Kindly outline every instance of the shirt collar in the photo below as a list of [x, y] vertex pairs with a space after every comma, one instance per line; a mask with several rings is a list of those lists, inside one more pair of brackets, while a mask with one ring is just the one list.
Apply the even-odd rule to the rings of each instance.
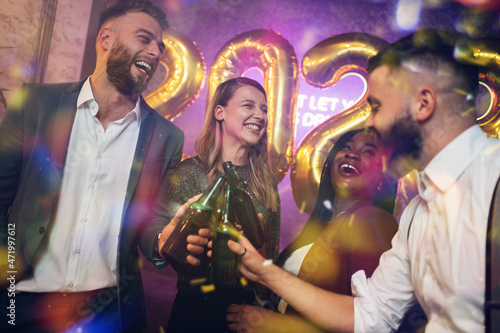
[[136, 104], [134, 108], [131, 112], [133, 112], [135, 114], [138, 125], [140, 125], [141, 121], [140, 114], [141, 110], [140, 103], [140, 99], [139, 95], [138, 95]]
[[77, 101], [77, 108], [80, 108], [84, 103], [88, 102], [95, 101], [90, 84], [90, 76], [84, 83], [79, 94]]
[[[90, 80], [91, 76], [89, 76], [83, 85], [77, 100], [77, 108], [80, 108], [83, 104], [88, 103], [95, 102], [97, 106], [97, 103], [93, 95], [92, 89], [90, 84]], [[141, 110], [140, 103], [140, 96], [138, 95], [136, 103], [134, 108], [130, 111], [135, 114], [138, 125], [140, 125], [141, 121], [140, 114]], [[91, 108], [92, 116], [95, 116], [97, 112], [97, 107], [94, 112]]]
[[470, 164], [477, 158], [477, 154], [482, 151], [482, 147], [488, 143], [488, 138], [477, 124], [463, 132], [437, 154], [430, 162], [423, 171], [419, 172], [418, 179], [419, 194], [424, 198], [425, 190], [432, 184], [442, 192], [445, 192], [459, 177], [467, 167]]

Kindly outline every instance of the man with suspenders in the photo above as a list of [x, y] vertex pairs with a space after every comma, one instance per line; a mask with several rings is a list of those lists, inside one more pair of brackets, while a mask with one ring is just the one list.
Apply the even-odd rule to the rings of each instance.
[[[241, 272], [246, 276], [269, 287], [305, 316], [324, 329], [335, 331], [376, 332], [389, 332], [397, 329], [406, 311], [418, 300], [428, 317], [427, 332], [480, 332], [484, 330], [485, 318], [486, 241], [488, 220], [493, 193], [500, 175], [500, 141], [486, 136], [476, 122], [474, 95], [478, 85], [478, 68], [457, 60], [455, 46], [460, 37], [454, 34], [430, 29], [418, 31], [390, 45], [369, 61], [370, 80], [368, 98], [372, 111], [365, 125], [375, 130], [380, 136], [382, 142], [394, 150], [390, 165], [403, 174], [410, 168], [418, 169], [418, 196], [412, 200], [402, 216], [399, 230], [392, 242], [392, 249], [382, 255], [379, 266], [368, 280], [362, 270], [352, 276], [353, 297], [333, 294], [312, 286], [264, 261], [243, 237], [238, 243], [230, 242], [231, 249], [242, 256]], [[240, 320], [235, 313], [227, 316], [234, 322]]]

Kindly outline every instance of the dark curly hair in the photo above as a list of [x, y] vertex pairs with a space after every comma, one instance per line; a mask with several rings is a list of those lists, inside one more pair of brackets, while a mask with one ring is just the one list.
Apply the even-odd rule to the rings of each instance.
[[[282, 266], [286, 260], [296, 249], [316, 241], [324, 227], [328, 224], [333, 215], [333, 211], [324, 204], [328, 201], [332, 204], [328, 207], [333, 207], [333, 203], [335, 199], [335, 192], [331, 182], [331, 169], [335, 158], [338, 153], [353, 136], [366, 130], [362, 129], [356, 129], [342, 134], [335, 143], [329, 153], [324, 165], [320, 181], [317, 198], [314, 209], [308, 220], [300, 233], [280, 254], [275, 264]], [[374, 198], [374, 205], [392, 214], [394, 209], [395, 200], [397, 192], [397, 179], [395, 179], [388, 173], [384, 173], [384, 179], [383, 190], [377, 192]]]
[[99, 26], [98, 30], [100, 30], [105, 23], [111, 19], [127, 14], [129, 12], [141, 12], [146, 14], [150, 16], [156, 20], [164, 31], [166, 29], [170, 26], [169, 25], [166, 19], [166, 14], [158, 7], [154, 5], [148, 0], [118, 0], [109, 4], [105, 10], [101, 14], [99, 20]]

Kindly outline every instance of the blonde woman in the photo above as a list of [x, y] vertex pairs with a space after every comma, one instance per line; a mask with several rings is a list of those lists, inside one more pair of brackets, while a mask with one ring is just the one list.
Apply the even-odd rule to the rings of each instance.
[[[278, 256], [280, 231], [280, 204], [276, 179], [272, 173], [268, 162], [267, 135], [267, 103], [266, 92], [259, 83], [251, 79], [240, 77], [226, 81], [219, 85], [206, 110], [204, 125], [195, 143], [195, 148], [197, 155], [182, 161], [171, 175], [167, 192], [167, 199], [164, 203], [167, 216], [173, 216], [179, 207], [195, 195], [204, 191], [219, 172], [223, 172], [222, 163], [228, 161], [232, 162], [240, 178], [248, 183], [250, 187], [254, 205], [258, 213], [263, 214], [263, 225], [265, 237], [265, 252], [268, 258], [274, 258]], [[168, 327], [168, 332], [223, 332], [228, 328], [225, 319], [226, 309], [229, 304], [244, 302], [251, 303], [255, 299], [252, 288], [238, 288], [228, 294], [217, 291], [201, 294], [198, 287], [192, 287], [192, 281], [205, 273], [196, 267], [171, 262], [178, 273], [178, 291], [173, 307]]]

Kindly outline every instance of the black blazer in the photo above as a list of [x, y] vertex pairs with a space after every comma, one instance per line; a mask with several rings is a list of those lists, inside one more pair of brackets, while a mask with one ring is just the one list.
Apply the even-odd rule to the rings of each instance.
[[[30, 274], [34, 260], [42, 250], [43, 240], [48, 239], [47, 235], [54, 220], [69, 141], [76, 110], [77, 99], [84, 81], [76, 83], [48, 84], [24, 84], [13, 98], [0, 125], [0, 245], [7, 245], [8, 229], [15, 228], [16, 270]], [[156, 236], [168, 221], [148, 221], [151, 207], [166, 176], [181, 160], [184, 135], [182, 131], [148, 106], [141, 96], [141, 126], [128, 185], [123, 211], [117, 262], [118, 293], [123, 331], [139, 332], [146, 326], [144, 301], [137, 245], [149, 260], [153, 261], [152, 245]]]

